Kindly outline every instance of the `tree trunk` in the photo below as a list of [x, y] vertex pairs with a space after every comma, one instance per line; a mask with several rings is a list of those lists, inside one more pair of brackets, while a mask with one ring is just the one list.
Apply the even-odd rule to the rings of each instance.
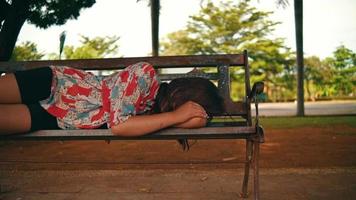
[[304, 66], [303, 45], [303, 0], [294, 0], [295, 22], [296, 39], [297, 61], [297, 116], [304, 116], [304, 81], [303, 83], [304, 75]]
[[152, 46], [152, 55], [154, 56], [158, 56], [159, 54], [159, 16], [160, 4], [160, 0], [151, 0], [151, 20]]
[[11, 10], [6, 16], [2, 25], [0, 33], [0, 61], [7, 61], [10, 59], [11, 55], [16, 43], [16, 41], [22, 27], [28, 16], [28, 11], [29, 1], [27, 0], [13, 0], [10, 8]]

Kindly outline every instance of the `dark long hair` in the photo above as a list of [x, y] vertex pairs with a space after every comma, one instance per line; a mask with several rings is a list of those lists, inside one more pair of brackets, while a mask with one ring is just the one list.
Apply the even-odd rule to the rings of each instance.
[[210, 81], [207, 79], [196, 77], [192, 78], [180, 78], [172, 80], [170, 83], [161, 83], [158, 93], [155, 100], [155, 104], [153, 110], [156, 113], [166, 112], [173, 111], [181, 105], [188, 101], [193, 101], [201, 105], [205, 110], [210, 117], [214, 115], [222, 114], [224, 111], [224, 103], [223, 99], [219, 94], [218, 88]]
[[[210, 120], [214, 115], [222, 114], [225, 111], [223, 98], [219, 94], [218, 88], [210, 81], [207, 79], [201, 78], [195, 77], [197, 78], [180, 78], [172, 80], [170, 83], [161, 83], [155, 101], [153, 112], [157, 113], [173, 111], [181, 105], [188, 101], [193, 101], [199, 104], [204, 108], [208, 115]], [[191, 145], [187, 139], [179, 139], [178, 142], [181, 146], [184, 151], [188, 151]]]

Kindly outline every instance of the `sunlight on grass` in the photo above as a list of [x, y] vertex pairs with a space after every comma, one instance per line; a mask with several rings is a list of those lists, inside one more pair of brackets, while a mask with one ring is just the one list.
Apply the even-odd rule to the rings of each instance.
[[264, 127], [269, 128], [280, 129], [287, 128], [310, 127], [331, 127], [337, 125], [341, 125], [353, 127], [356, 127], [356, 116], [327, 116], [323, 117], [266, 117], [260, 118], [260, 122], [263, 126]]

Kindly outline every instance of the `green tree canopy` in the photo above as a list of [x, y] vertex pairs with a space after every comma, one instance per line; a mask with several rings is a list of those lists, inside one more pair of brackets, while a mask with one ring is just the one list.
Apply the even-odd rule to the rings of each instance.
[[319, 98], [331, 98], [336, 97], [341, 98], [349, 96], [356, 96], [356, 55], [353, 51], [342, 45], [342, 46], [337, 47], [332, 56], [326, 58], [322, 60], [315, 56], [305, 58], [305, 82], [308, 98], [312, 100]]
[[342, 45], [338, 47], [337, 47], [335, 51], [333, 52], [334, 58], [334, 67], [337, 69], [348, 69], [352, 68], [356, 66], [356, 53], [355, 53], [350, 49], [349, 49], [343, 45]]
[[76, 19], [80, 14], [81, 9], [91, 7], [95, 2], [95, 0], [37, 0], [33, 1], [29, 0], [0, 0], [0, 60], [5, 61], [9, 59], [13, 50], [19, 33], [25, 21], [38, 27], [43, 28], [47, 28], [53, 25], [62, 25], [69, 19]]
[[71, 46], [65, 46], [64, 49], [64, 55], [65, 59], [73, 59], [94, 58], [104, 58], [111, 55], [112, 56], [117, 56], [118, 46], [117, 42], [120, 38], [115, 36], [109, 37], [111, 36], [101, 37], [96, 37], [92, 39], [88, 37], [84, 36], [81, 36], [82, 40], [81, 41], [81, 46], [77, 47]]
[[306, 57], [304, 60], [305, 71], [304, 74], [305, 86], [307, 93], [307, 98], [313, 101], [319, 98], [325, 96], [329, 96], [326, 94], [330, 94], [330, 85], [333, 84], [329, 81], [332, 79], [332, 70], [330, 66], [327, 61], [323, 60], [322, 61], [319, 57], [313, 56], [309, 57]]
[[348, 96], [350, 95], [354, 95], [356, 94], [355, 89], [356, 91], [356, 53], [342, 45], [342, 46], [337, 47], [337, 48], [333, 53], [333, 59], [330, 60], [333, 71], [333, 75], [332, 79], [334, 88], [336, 93], [341, 96], [344, 95]]
[[[252, 81], [264, 80], [266, 84], [268, 96], [272, 97], [272, 88], [285, 88], [292, 84], [285, 83], [283, 77], [287, 74], [283, 74], [284, 69], [292, 64], [290, 60], [291, 54], [290, 49], [285, 46], [283, 38], [272, 38], [271, 34], [278, 22], [274, 22], [268, 19], [271, 13], [259, 11], [249, 5], [247, 1], [242, 1], [237, 3], [233, 1], [223, 1], [217, 5], [212, 2], [208, 1], [201, 9], [197, 15], [191, 16], [186, 28], [169, 34], [161, 44], [161, 51], [163, 55], [201, 54], [237, 53], [241, 53], [245, 49], [249, 50]], [[235, 70], [233, 78], [239, 80], [243, 77]], [[286, 79], [290, 82], [293, 81], [294, 75], [292, 79]]]
[[37, 46], [35, 43], [28, 41], [21, 43], [20, 45], [15, 47], [10, 60], [15, 61], [25, 61], [38, 60], [42, 59], [45, 54], [38, 51]]

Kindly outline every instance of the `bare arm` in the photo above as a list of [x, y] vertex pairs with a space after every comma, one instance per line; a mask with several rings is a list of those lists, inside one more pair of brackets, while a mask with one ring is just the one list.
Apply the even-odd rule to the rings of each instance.
[[180, 106], [177, 110], [170, 112], [148, 115], [143, 115], [133, 116], [123, 123], [119, 124], [115, 126], [111, 127], [112, 133], [116, 135], [127, 136], [138, 136], [147, 134], [165, 128], [179, 124], [181, 124], [191, 119], [196, 118], [206, 118], [206, 111], [198, 104], [190, 101]]
[[204, 116], [204, 118], [198, 117], [194, 117], [187, 121], [179, 124], [174, 125], [175, 127], [182, 128], [188, 128], [186, 129], [193, 128], [200, 128], [206, 126], [207, 122], [207, 120]]
[[126, 121], [118, 125], [111, 127], [112, 133], [116, 135], [127, 136], [138, 136], [150, 133], [167, 127], [172, 126], [179, 122], [177, 120], [174, 116], [174, 112], [167, 112], [165, 113], [146, 115], [132, 116]]

